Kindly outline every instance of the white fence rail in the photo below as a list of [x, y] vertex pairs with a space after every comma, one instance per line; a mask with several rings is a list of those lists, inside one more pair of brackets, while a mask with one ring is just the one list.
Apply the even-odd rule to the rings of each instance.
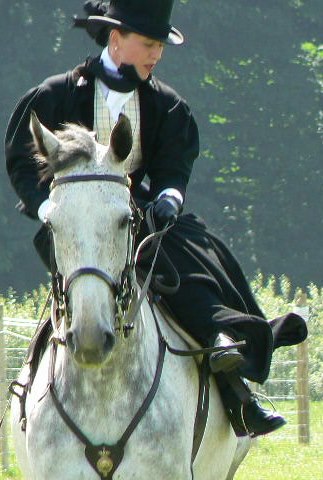
[[20, 370], [27, 353], [28, 346], [38, 324], [38, 322], [32, 319], [14, 318], [8, 318], [3, 316], [3, 306], [0, 304], [0, 418], [4, 416], [2, 425], [0, 431], [0, 472], [8, 469], [11, 462], [11, 436], [6, 413], [9, 398], [8, 387], [12, 380], [16, 379]]

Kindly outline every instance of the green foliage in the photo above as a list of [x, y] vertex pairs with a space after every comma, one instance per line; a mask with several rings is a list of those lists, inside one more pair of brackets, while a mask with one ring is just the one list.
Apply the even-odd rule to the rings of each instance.
[[[323, 289], [311, 284], [306, 288], [307, 302], [310, 311], [309, 330], [309, 376], [310, 394], [312, 400], [323, 400]], [[294, 310], [295, 306], [295, 300], [299, 295], [299, 289], [294, 290], [289, 279], [285, 275], [277, 279], [275, 276], [266, 277], [259, 272], [251, 282], [251, 287], [260, 306], [268, 319], [278, 317]], [[43, 313], [50, 287], [42, 285], [39, 288], [19, 296], [11, 289], [4, 295], [0, 295], [0, 304], [4, 305], [5, 316], [15, 318], [27, 318], [39, 320]], [[272, 369], [271, 379], [287, 380], [276, 385], [266, 384], [266, 392], [271, 396], [295, 396], [295, 384], [289, 383], [289, 379], [296, 379], [296, 347], [289, 347], [276, 350]], [[20, 347], [25, 346], [25, 342], [10, 337], [10, 346]], [[29, 336], [30, 332], [18, 327], [17, 332]], [[48, 315], [50, 310], [46, 309], [43, 315]]]
[[23, 480], [19, 470], [18, 467], [9, 467], [11, 468], [7, 471], [2, 473], [1, 472], [0, 470], [0, 479], [3, 480]]
[[[307, 288], [305, 292], [307, 297], [307, 304], [309, 308], [309, 320], [308, 324], [309, 334], [309, 380], [310, 396], [312, 400], [323, 400], [323, 289], [318, 287], [312, 283]], [[278, 279], [273, 276], [265, 279], [263, 275], [259, 273], [254, 279], [251, 284], [254, 292], [259, 304], [269, 319], [277, 317], [294, 310], [295, 308], [295, 297], [299, 296], [299, 290], [294, 291], [288, 278], [284, 275]], [[297, 347], [282, 348], [278, 349], [274, 354], [274, 360], [271, 373], [271, 379], [279, 379], [287, 381], [271, 385], [269, 382], [266, 386], [266, 393], [271, 396], [295, 396], [295, 384], [288, 381], [296, 378], [296, 363]]]
[[[38, 289], [35, 289], [31, 292], [19, 296], [11, 287], [4, 296], [0, 294], [0, 302], [4, 307], [4, 317], [33, 320], [39, 322], [50, 315], [48, 302], [47, 301], [50, 290], [49, 286], [40, 285]], [[15, 380], [15, 372], [23, 364], [26, 354], [25, 350], [28, 346], [36, 328], [34, 324], [30, 323], [24, 327], [8, 327], [12, 331], [19, 336], [14, 336], [8, 335], [6, 338], [6, 346], [16, 348], [14, 355], [9, 350], [7, 356], [7, 363], [8, 371], [11, 376], [8, 380]]]
[[[266, 274], [287, 274], [294, 284], [305, 286], [312, 281], [319, 284], [321, 280], [323, 222], [321, 218], [322, 188], [322, 142], [319, 134], [323, 129], [322, 97], [322, 54], [323, 33], [322, 0], [295, 0], [266, 2], [262, 0], [217, 0], [216, 5], [208, 0], [180, 0], [175, 3], [173, 21], [185, 34], [186, 46], [165, 48], [164, 62], [159, 65], [158, 76], [172, 85], [188, 100], [198, 120], [201, 136], [201, 159], [196, 164], [187, 197], [188, 208], [200, 213], [236, 252], [248, 274], [253, 275], [258, 268]], [[82, 4], [79, 0], [43, 2], [39, 0], [17, 0], [7, 4], [0, 19], [0, 32], [3, 57], [1, 83], [0, 133], [3, 138], [9, 116], [16, 102], [24, 92], [47, 76], [69, 69], [90, 54], [95, 55], [98, 49], [83, 31], [70, 29], [73, 13], [81, 14]], [[21, 292], [45, 280], [35, 256], [30, 255], [34, 225], [28, 220], [23, 221], [14, 211], [15, 200], [2, 163], [0, 179], [0, 286], [12, 285]]]
[[[72, 0], [68, 2], [57, 0], [46, 2], [38, 0], [29, 1], [21, 0], [5, 2], [0, 19], [0, 31], [2, 64], [1, 69], [0, 86], [2, 93], [0, 100], [0, 136], [3, 140], [10, 114], [21, 96], [30, 88], [38, 84], [46, 77], [69, 69], [74, 65], [84, 60], [91, 44], [84, 33], [76, 32], [71, 29], [73, 14], [81, 12], [82, 4], [79, 0]], [[15, 210], [15, 205], [18, 201], [11, 188], [5, 168], [4, 155], [0, 167], [0, 288], [7, 288], [11, 285], [20, 291], [31, 288], [46, 280], [45, 272], [33, 251], [32, 240], [35, 233], [36, 224], [18, 214]]]
[[[7, 327], [13, 335], [7, 335], [6, 338], [7, 355], [8, 382], [16, 379], [17, 373], [24, 362], [26, 357], [26, 349], [29, 345], [35, 331], [37, 322], [39, 323], [50, 315], [48, 300], [50, 290], [50, 286], [40, 285], [38, 289], [34, 289], [33, 291], [19, 295], [11, 288], [7, 291], [5, 295], [0, 294], [0, 304], [4, 306], [4, 317], [29, 320], [34, 322], [26, 322], [26, 326], [14, 326]], [[14, 353], [10, 348], [15, 348]]]
[[50, 289], [49, 285], [40, 285], [39, 288], [35, 289], [30, 292], [27, 292], [22, 295], [18, 295], [11, 287], [5, 294], [0, 294], [0, 302], [4, 307], [4, 316], [11, 318], [21, 318], [37, 320], [43, 315]]
[[[320, 282], [322, 262], [320, 244], [322, 236], [321, 209], [322, 144], [318, 131], [322, 122], [321, 100], [322, 90], [322, 25], [321, 4], [317, 1], [266, 2], [233, 0], [229, 2], [219, 0], [217, 5], [204, 1], [181, 8], [178, 23], [188, 35], [188, 52], [181, 52], [175, 68], [168, 68], [168, 79], [177, 68], [174, 78], [181, 90], [187, 88], [186, 95], [192, 102], [200, 123], [202, 150], [201, 161], [195, 171], [199, 188], [197, 193], [193, 190], [193, 206], [200, 205], [200, 212], [234, 249], [247, 272], [251, 274], [258, 268], [265, 273], [286, 274], [297, 284], [305, 286], [311, 281]], [[194, 18], [194, 30], [191, 24], [190, 18]], [[209, 187], [213, 178], [214, 188]]]

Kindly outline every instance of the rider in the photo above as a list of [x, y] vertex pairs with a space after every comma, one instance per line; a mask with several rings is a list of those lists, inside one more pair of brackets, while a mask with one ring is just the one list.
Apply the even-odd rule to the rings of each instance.
[[[44, 220], [49, 194], [49, 182], [39, 184], [37, 169], [30, 144], [32, 139], [28, 128], [31, 109], [35, 111], [41, 122], [51, 130], [59, 129], [64, 122], [80, 123], [97, 133], [98, 141], [104, 144], [108, 142], [111, 129], [122, 111], [131, 121], [134, 143], [128, 161], [128, 171], [132, 179], [132, 192], [141, 204], [152, 203], [156, 224], [161, 226], [168, 222], [175, 223], [163, 241], [164, 248], [180, 273], [181, 284], [176, 294], [164, 296], [168, 304], [183, 326], [204, 346], [216, 345], [225, 346], [235, 341], [246, 340], [246, 348], [221, 351], [210, 356], [210, 369], [216, 374], [225, 407], [238, 435], [250, 434], [254, 436], [271, 432], [285, 424], [284, 418], [276, 412], [264, 409], [249, 389], [242, 377], [262, 383], [268, 376], [272, 353], [278, 346], [297, 343], [306, 337], [306, 327], [301, 318], [293, 314], [268, 322], [254, 300], [244, 276], [236, 260], [220, 240], [209, 232], [201, 220], [192, 215], [180, 215], [193, 163], [199, 152], [198, 130], [193, 116], [185, 101], [172, 89], [153, 76], [153, 70], [161, 58], [165, 44], [180, 45], [183, 41], [183, 35], [169, 23], [174, 0], [111, 0], [109, 4], [98, 1], [87, 1], [84, 8], [89, 17], [75, 20], [75, 26], [84, 29], [104, 49], [99, 57], [91, 59], [67, 73], [50, 77], [23, 97], [10, 119], [6, 137], [7, 168], [12, 183], [20, 199], [19, 209], [32, 218]], [[35, 244], [48, 266], [48, 245], [44, 226], [35, 239]], [[151, 182], [146, 192], [141, 185], [146, 174]], [[157, 272], [167, 275], [160, 260], [156, 266]]]

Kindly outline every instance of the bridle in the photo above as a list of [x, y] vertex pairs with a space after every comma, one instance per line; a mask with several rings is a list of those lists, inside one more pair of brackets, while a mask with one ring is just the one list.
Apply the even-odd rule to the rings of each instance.
[[[132, 215], [128, 230], [127, 252], [125, 266], [122, 272], [120, 282], [116, 282], [109, 273], [96, 267], [87, 266], [78, 268], [68, 278], [63, 278], [58, 271], [55, 259], [55, 250], [52, 244], [51, 253], [53, 292], [53, 297], [51, 317], [54, 330], [52, 338], [49, 368], [49, 380], [45, 395], [49, 392], [53, 402], [61, 418], [78, 439], [85, 445], [85, 456], [102, 480], [105, 479], [112, 480], [113, 474], [123, 459], [125, 447], [130, 437], [145, 414], [152, 402], [158, 389], [162, 373], [166, 348], [166, 343], [158, 326], [156, 317], [154, 316], [158, 334], [158, 355], [156, 372], [151, 386], [139, 409], [116, 444], [112, 445], [103, 444], [99, 445], [92, 444], [66, 412], [62, 403], [57, 395], [55, 387], [55, 376], [54, 371], [58, 344], [66, 345], [66, 340], [60, 337], [59, 330], [59, 318], [61, 313], [68, 318], [68, 296], [72, 283], [82, 275], [95, 275], [106, 283], [114, 295], [116, 306], [116, 323], [115, 330], [122, 332], [124, 336], [128, 336], [133, 327], [133, 321], [147, 292], [162, 237], [159, 232], [156, 251], [149, 274], [148, 274], [140, 295], [137, 295], [135, 276], [135, 267], [139, 252], [146, 243], [147, 237], [135, 252], [135, 238], [139, 230], [142, 217], [141, 211], [137, 208], [133, 199], [130, 194], [130, 204]], [[129, 178], [112, 175], [92, 174], [67, 176], [54, 180], [51, 185], [51, 190], [60, 185], [73, 182], [102, 181], [115, 182], [130, 188]], [[129, 315], [130, 306], [133, 300], [134, 306]], [[163, 234], [168, 230], [164, 229]], [[53, 234], [51, 240], [53, 244]]]
[[[76, 270], [67, 278], [62, 276], [58, 270], [55, 258], [55, 248], [53, 242], [53, 236], [51, 233], [51, 262], [53, 294], [52, 315], [52, 320], [54, 332], [54, 336], [60, 339], [60, 343], [65, 343], [65, 339], [61, 338], [58, 333], [58, 327], [60, 319], [64, 314], [68, 320], [69, 312], [68, 306], [69, 300], [69, 293], [72, 283], [81, 276], [88, 275], [96, 276], [106, 283], [113, 295], [116, 305], [115, 328], [116, 332], [122, 332], [126, 337], [134, 325], [127, 323], [122, 326], [122, 321], [125, 317], [136, 291], [134, 270], [135, 268], [135, 238], [139, 230], [142, 217], [141, 211], [139, 210], [130, 193], [130, 205], [132, 214], [129, 223], [127, 245], [127, 254], [124, 268], [119, 282], [113, 279], [109, 273], [96, 267], [90, 266], [81, 267]], [[70, 183], [101, 181], [120, 184], [130, 189], [131, 182], [128, 176], [121, 176], [109, 174], [87, 174], [85, 175], [74, 175], [61, 177], [53, 180], [50, 187], [51, 191], [58, 186]], [[51, 230], [51, 225], [48, 220], [45, 225]]]
[[[55, 366], [58, 344], [66, 345], [66, 340], [59, 337], [59, 326], [60, 315], [68, 316], [68, 293], [74, 280], [83, 275], [95, 275], [106, 283], [113, 293], [116, 304], [116, 316], [117, 328], [127, 337], [132, 328], [131, 324], [136, 315], [147, 292], [155, 262], [158, 254], [161, 240], [170, 227], [166, 226], [163, 230], [149, 235], [141, 243], [135, 252], [135, 238], [140, 226], [142, 215], [130, 195], [130, 205], [132, 213], [131, 223], [129, 221], [127, 252], [125, 266], [121, 276], [120, 282], [116, 282], [108, 273], [98, 268], [89, 266], [78, 268], [67, 278], [63, 278], [58, 271], [55, 260], [55, 250], [51, 249], [52, 262], [53, 298], [51, 318], [53, 323], [54, 333], [52, 337], [47, 388], [42, 398], [49, 392], [56, 409], [61, 418], [69, 429], [85, 447], [85, 456], [90, 464], [102, 480], [112, 480], [115, 471], [123, 460], [126, 445], [129, 439], [148, 410], [156, 395], [161, 379], [166, 351], [174, 355], [187, 356], [205, 355], [223, 348], [224, 347], [213, 347], [194, 350], [178, 350], [171, 347], [162, 332], [152, 302], [150, 302], [158, 337], [158, 353], [157, 364], [153, 381], [149, 390], [137, 411], [118, 441], [114, 444], [92, 444], [75, 422], [71, 419], [57, 393], [55, 386]], [[201, 368], [197, 408], [194, 427], [194, 439], [191, 460], [192, 466], [202, 441], [208, 416], [209, 390], [206, 369]], [[139, 251], [152, 241], [155, 245], [150, 269], [140, 293], [137, 299], [134, 272]], [[60, 185], [73, 182], [96, 181], [116, 182], [129, 188], [129, 178], [113, 175], [92, 174], [67, 176], [52, 181], [51, 190]], [[18, 395], [23, 405], [22, 415], [25, 415], [25, 397], [19, 395], [13, 388], [12, 393]], [[18, 385], [24, 388], [24, 395], [26, 395], [30, 385]], [[243, 346], [241, 342], [228, 348]], [[206, 365], [207, 356], [202, 364]], [[134, 306], [129, 307], [133, 300]]]

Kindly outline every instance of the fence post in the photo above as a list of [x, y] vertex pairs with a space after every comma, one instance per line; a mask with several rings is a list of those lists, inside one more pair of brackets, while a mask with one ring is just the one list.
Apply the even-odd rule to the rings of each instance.
[[[7, 401], [7, 391], [6, 387], [7, 383], [6, 377], [7, 363], [5, 346], [4, 331], [4, 320], [3, 322], [4, 309], [3, 305], [0, 305], [0, 419], [5, 412]], [[7, 429], [6, 418], [4, 418], [2, 426], [0, 432], [0, 460], [2, 465], [2, 469], [4, 470], [8, 469], [9, 465], [8, 455], [7, 433]]]
[[[298, 437], [299, 443], [310, 444], [310, 422], [309, 389], [309, 364], [308, 343], [307, 339], [297, 346], [297, 393], [298, 415]], [[294, 313], [300, 314], [307, 322], [309, 318], [309, 308], [307, 304], [307, 295], [300, 290], [295, 297], [295, 304]]]

